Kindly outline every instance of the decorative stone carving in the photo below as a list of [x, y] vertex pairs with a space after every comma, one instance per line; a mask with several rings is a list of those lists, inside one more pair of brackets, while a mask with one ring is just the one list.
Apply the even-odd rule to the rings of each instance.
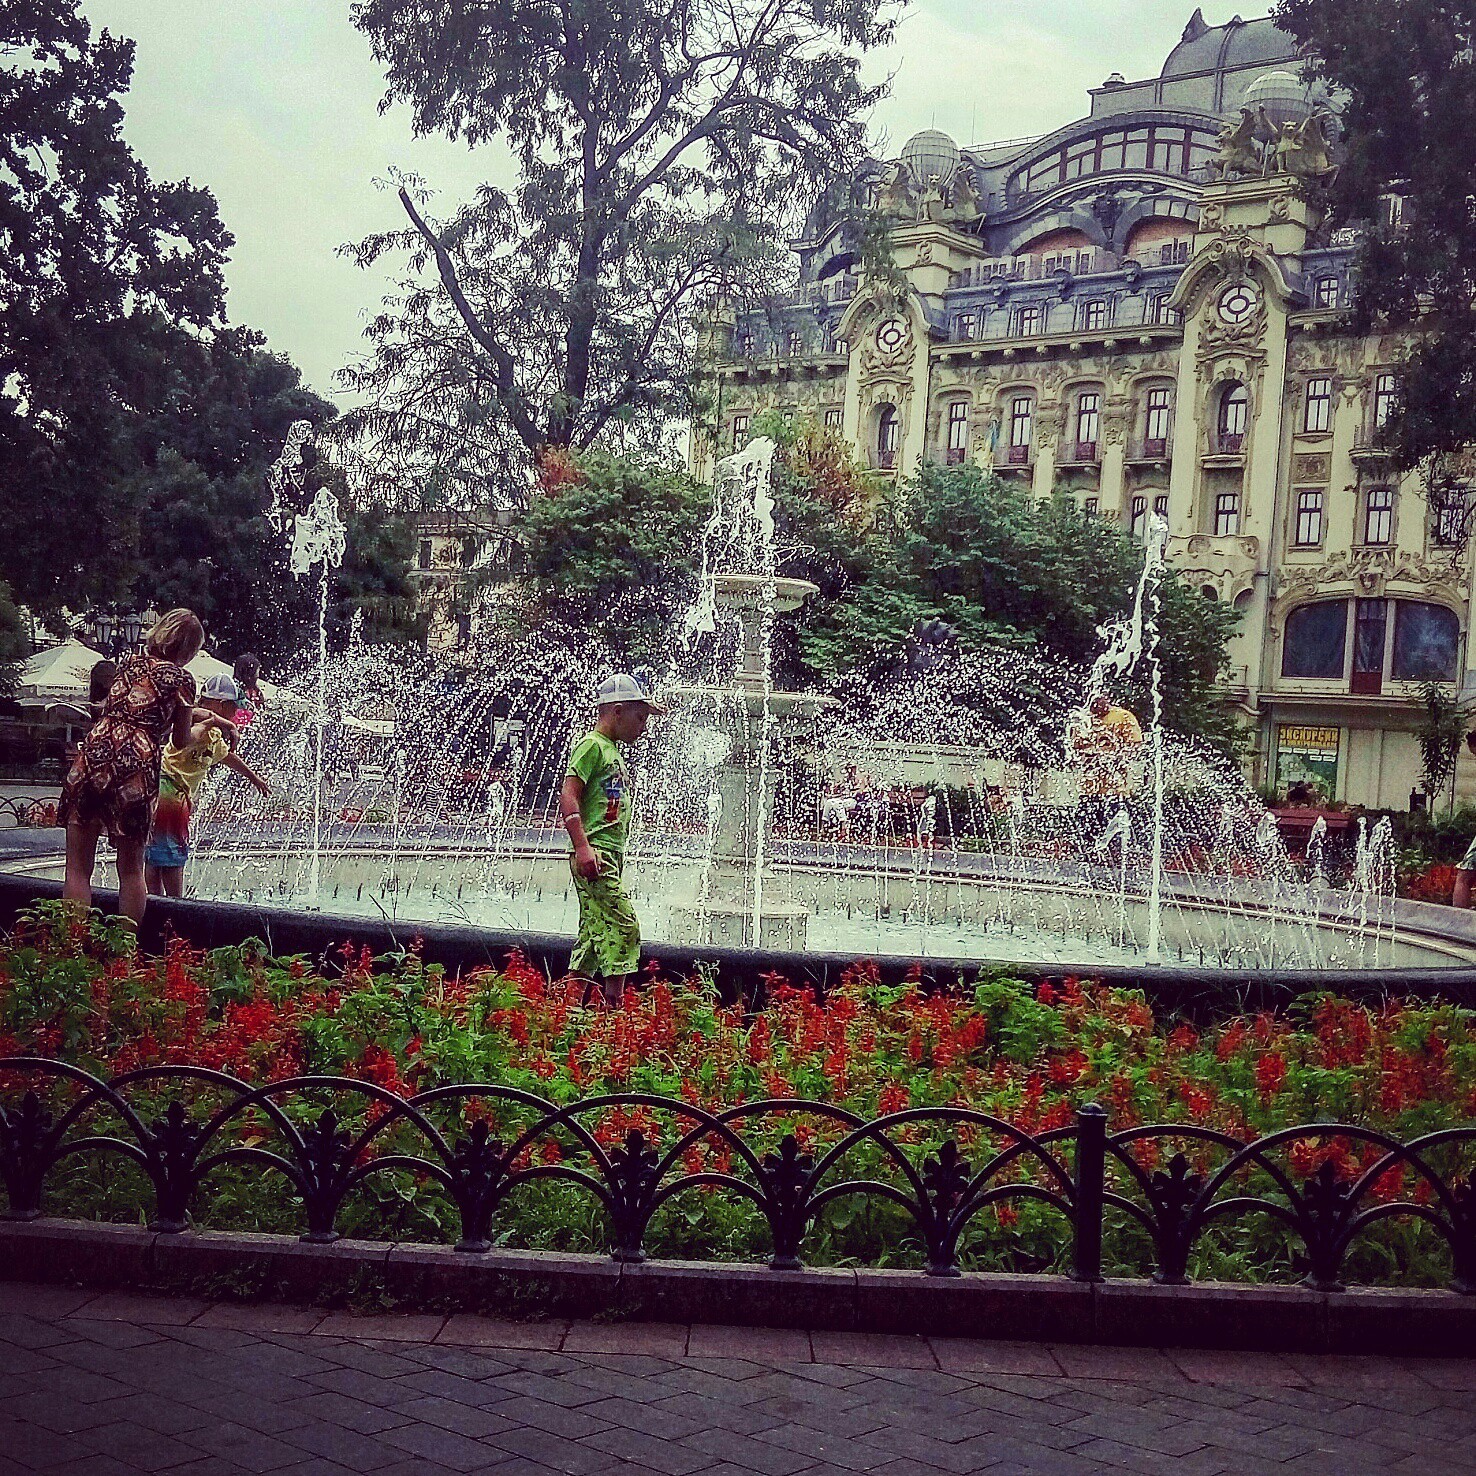
[[1326, 453], [1299, 453], [1293, 457], [1293, 480], [1299, 483], [1326, 483], [1329, 477], [1330, 459]]
[[1229, 603], [1253, 588], [1260, 563], [1261, 546], [1259, 538], [1249, 535], [1221, 535], [1197, 534], [1170, 537], [1167, 553], [1169, 563], [1186, 582], [1197, 587], [1213, 587], [1221, 600]]
[[1320, 565], [1294, 566], [1283, 571], [1273, 608], [1280, 613], [1310, 598], [1327, 595], [1348, 594], [1372, 598], [1382, 597], [1391, 584], [1428, 596], [1461, 603], [1465, 597], [1466, 575], [1459, 557], [1426, 557], [1408, 550], [1355, 548], [1335, 551]]
[[1262, 171], [1262, 153], [1260, 141], [1257, 136], [1257, 121], [1251, 109], [1242, 106], [1239, 118], [1224, 125], [1217, 138], [1218, 151], [1210, 167], [1213, 180], [1225, 180], [1236, 176], [1260, 175]]
[[1038, 401], [1035, 418], [1035, 435], [1038, 443], [1055, 445], [1064, 436], [1069, 413], [1069, 406], [1063, 398]]
[[1103, 409], [1101, 424], [1105, 441], [1110, 444], [1125, 444], [1132, 422], [1135, 408], [1133, 400], [1125, 395], [1121, 396], [1113, 395], [1108, 398]]

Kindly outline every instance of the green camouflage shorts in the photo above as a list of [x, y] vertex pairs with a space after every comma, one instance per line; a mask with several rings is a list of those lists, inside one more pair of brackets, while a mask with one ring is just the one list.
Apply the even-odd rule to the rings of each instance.
[[599, 852], [603, 864], [598, 877], [591, 881], [580, 875], [570, 858], [571, 872], [579, 905], [579, 932], [570, 960], [570, 969], [575, 973], [613, 978], [636, 973], [639, 967], [640, 927], [636, 913], [622, 882], [623, 859]]

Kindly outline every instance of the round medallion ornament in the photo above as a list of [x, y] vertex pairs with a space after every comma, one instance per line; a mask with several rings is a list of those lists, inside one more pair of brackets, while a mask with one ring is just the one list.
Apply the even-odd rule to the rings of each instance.
[[876, 334], [876, 343], [881, 350], [890, 353], [899, 349], [906, 341], [906, 330], [902, 322], [896, 318], [889, 318], [878, 327]]
[[1248, 321], [1256, 311], [1258, 304], [1258, 295], [1252, 287], [1242, 281], [1227, 288], [1220, 296], [1217, 309], [1221, 320], [1228, 325], [1238, 326]]

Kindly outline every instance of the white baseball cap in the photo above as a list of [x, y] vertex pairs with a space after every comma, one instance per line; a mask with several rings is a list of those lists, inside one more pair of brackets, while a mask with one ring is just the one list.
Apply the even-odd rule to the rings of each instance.
[[199, 694], [201, 700], [218, 700], [236, 704], [240, 703], [241, 693], [238, 683], [231, 676], [224, 674], [215, 674], [208, 677], [202, 685]]
[[641, 702], [652, 712], [662, 714], [668, 711], [668, 706], [653, 699], [643, 684], [634, 676], [627, 673], [609, 675], [600, 683], [596, 693], [596, 702], [598, 706], [630, 702]]

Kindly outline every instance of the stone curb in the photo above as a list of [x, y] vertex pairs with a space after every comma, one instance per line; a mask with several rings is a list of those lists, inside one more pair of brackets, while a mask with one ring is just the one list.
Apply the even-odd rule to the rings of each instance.
[[[865, 961], [882, 982], [893, 985], [916, 977], [929, 987], [951, 987], [977, 978], [982, 968], [1037, 982], [1077, 972], [1108, 984], [1143, 989], [1155, 1008], [1197, 1019], [1274, 1008], [1307, 992], [1333, 991], [1370, 1003], [1394, 996], [1447, 1001], [1476, 1009], [1476, 965], [1398, 969], [1333, 969], [1197, 968], [1186, 965], [1098, 964], [1076, 969], [1024, 960], [911, 959], [889, 956]], [[281, 906], [157, 898], [151, 899], [140, 938], [145, 949], [156, 953], [173, 933], [206, 950], [260, 938], [275, 955], [306, 954], [329, 968], [346, 938], [368, 945], [375, 954], [403, 949], [418, 937], [425, 961], [456, 971], [503, 966], [514, 950], [551, 978], [567, 972], [571, 939], [405, 920], [397, 923], [297, 911]], [[761, 1001], [775, 971], [794, 984], [830, 989], [862, 956], [857, 954], [768, 952], [648, 943], [642, 954], [678, 976], [701, 964], [709, 970], [724, 1000]], [[0, 929], [11, 927], [22, 908], [61, 896], [61, 882], [0, 870]], [[95, 905], [114, 911], [116, 895], [100, 887], [95, 893]]]
[[169, 1292], [221, 1301], [308, 1302], [319, 1306], [390, 1305], [402, 1310], [490, 1313], [516, 1317], [729, 1325], [1018, 1341], [1288, 1352], [1398, 1354], [1476, 1358], [1476, 1299], [1445, 1291], [1367, 1289], [1323, 1294], [1307, 1288], [1202, 1283], [1180, 1288], [1126, 1280], [1089, 1285], [1054, 1276], [975, 1273], [945, 1280], [907, 1271], [825, 1268], [779, 1273], [751, 1264], [660, 1262], [625, 1265], [594, 1256], [509, 1250], [464, 1255], [447, 1247], [347, 1240], [316, 1246], [287, 1236], [218, 1232], [156, 1233], [139, 1227], [45, 1219], [0, 1222], [0, 1279], [138, 1292]]

